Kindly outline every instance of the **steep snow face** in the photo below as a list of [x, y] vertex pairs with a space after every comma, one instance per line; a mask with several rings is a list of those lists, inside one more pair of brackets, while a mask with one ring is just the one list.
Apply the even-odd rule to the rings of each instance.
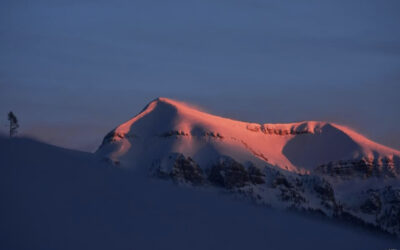
[[376, 143], [346, 127], [331, 123], [311, 121], [283, 124], [261, 124], [238, 121], [209, 114], [199, 110], [185, 103], [165, 98], [157, 98], [146, 106], [138, 115], [117, 127], [107, 135], [97, 153], [108, 158], [124, 167], [133, 168], [140, 166], [151, 166], [155, 160], [161, 160], [171, 154], [178, 152], [193, 158], [202, 168], [206, 168], [222, 155], [227, 155], [242, 163], [251, 162], [259, 166], [269, 165], [296, 172], [308, 172], [323, 164], [334, 162], [363, 159], [369, 161], [381, 161], [398, 162], [400, 158], [400, 152]]

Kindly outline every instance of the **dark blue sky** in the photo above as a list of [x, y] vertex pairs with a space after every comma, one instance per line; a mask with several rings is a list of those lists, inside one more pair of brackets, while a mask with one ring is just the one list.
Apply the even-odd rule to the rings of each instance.
[[374, 140], [400, 149], [400, 0], [328, 1], [297, 1], [238, 0], [102, 1], [87, 0], [71, 1], [36, 0], [32, 1], [1, 0], [0, 5], [0, 114], [4, 114], [1, 131], [6, 131], [6, 113], [11, 109], [20, 117], [21, 133], [32, 135], [57, 145], [86, 150], [94, 150], [107, 131], [136, 114], [150, 101], [160, 95], [193, 103], [215, 114], [242, 120], [258, 122], [287, 122], [305, 120], [328, 120], [351, 126]]

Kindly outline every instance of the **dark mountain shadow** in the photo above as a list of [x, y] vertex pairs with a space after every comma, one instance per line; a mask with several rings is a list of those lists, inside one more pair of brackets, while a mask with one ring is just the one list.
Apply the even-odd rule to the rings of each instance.
[[328, 124], [324, 126], [323, 125], [321, 133], [297, 135], [287, 143], [283, 149], [283, 153], [289, 160], [295, 166], [311, 170], [318, 165], [332, 161], [336, 161], [344, 159], [352, 159], [354, 153], [360, 150], [360, 146], [356, 143], [347, 135], [334, 126]]
[[26, 138], [0, 139], [0, 249], [14, 250], [91, 249], [256, 249], [268, 246], [274, 249], [310, 248], [337, 249], [384, 249], [394, 246], [391, 241], [374, 237], [368, 234], [347, 230], [332, 224], [296, 216], [288, 213], [282, 213], [228, 199], [214, 192], [202, 192], [198, 190], [181, 188], [167, 183], [135, 175], [130, 172], [106, 164], [92, 154], [57, 147]]

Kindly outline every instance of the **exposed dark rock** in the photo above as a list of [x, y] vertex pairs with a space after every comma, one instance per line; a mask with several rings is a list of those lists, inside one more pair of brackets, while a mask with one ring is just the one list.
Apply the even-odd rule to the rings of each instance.
[[271, 182], [273, 188], [277, 188], [275, 187], [282, 185], [286, 187], [287, 188], [292, 188], [293, 186], [286, 178], [285, 176], [279, 173], [278, 173], [273, 180], [272, 183]]
[[166, 132], [162, 134], [161, 133], [161, 137], [170, 137], [175, 135], [176, 136], [189, 136], [189, 133], [182, 131], [175, 130], [171, 130], [171, 131]]
[[279, 196], [278, 196], [280, 200], [287, 202], [293, 207], [298, 207], [299, 209], [301, 204], [306, 202], [306, 200], [304, 196], [303, 197], [304, 192], [305, 191], [293, 184], [293, 182], [300, 181], [296, 178], [297, 179], [290, 178], [284, 175], [278, 171], [277, 171], [271, 174], [274, 177], [271, 179], [270, 186], [273, 188], [277, 188], [280, 192]]
[[388, 229], [392, 233], [399, 235], [400, 233], [400, 189], [391, 187], [392, 186], [386, 186], [381, 192], [382, 207], [383, 207], [379, 217], [377, 220], [378, 224], [382, 227]]
[[242, 187], [250, 183], [250, 179], [249, 174], [246, 170], [242, 165], [231, 158], [225, 157], [215, 164], [209, 169], [208, 179], [212, 184], [230, 189], [238, 187]]
[[273, 135], [282, 135], [280, 136], [288, 135], [292, 135], [309, 134], [313, 132], [306, 129], [304, 130], [296, 130], [293, 128], [290, 130], [278, 128], [269, 127], [265, 125], [263, 125], [262, 127], [261, 125], [261, 130], [264, 134]]
[[176, 181], [183, 181], [191, 183], [194, 185], [198, 185], [203, 184], [205, 180], [204, 175], [202, 169], [194, 161], [191, 157], [186, 158], [182, 155], [179, 155], [175, 160], [174, 165], [170, 173], [171, 178]]
[[206, 180], [203, 171], [195, 161], [190, 157], [186, 157], [181, 154], [173, 154], [169, 156], [170, 163], [165, 166], [162, 165], [160, 161], [153, 163], [153, 173], [156, 177], [164, 179], [171, 179], [178, 183], [189, 183], [193, 185], [199, 185], [204, 184]]
[[[262, 170], [252, 164], [246, 168], [242, 164], [227, 156], [222, 157], [205, 172], [190, 157], [186, 157], [181, 154], [171, 155], [161, 169], [161, 163], [156, 173], [158, 177], [171, 179], [179, 183], [188, 183], [192, 185], [205, 185], [209, 184], [227, 189], [244, 197], [263, 204], [279, 200], [284, 207], [298, 211], [308, 212], [334, 218], [351, 224], [369, 228], [383, 232], [400, 235], [400, 189], [389, 186], [381, 189], [371, 189], [364, 193], [359, 193], [360, 202], [348, 203], [341, 200], [336, 200], [333, 187], [327, 180], [319, 176], [306, 174], [288, 174], [280, 170], [268, 167]], [[272, 192], [278, 196], [263, 195], [263, 192]]]
[[390, 186], [386, 186], [383, 191], [383, 194], [385, 201], [391, 204], [396, 204], [400, 205], [400, 189], [397, 189]]
[[203, 132], [203, 133], [202, 135], [207, 137], [211, 137], [219, 139], [223, 139], [224, 138], [220, 133], [214, 132]]
[[216, 136], [217, 137], [221, 139], [225, 138], [219, 133], [217, 133]]
[[319, 179], [314, 182], [313, 190], [324, 200], [328, 200], [333, 201], [335, 200], [334, 195], [334, 191], [330, 184], [326, 181], [323, 179]]
[[261, 129], [261, 125], [259, 124], [248, 124], [246, 127], [247, 129], [253, 132], [259, 132]]
[[280, 189], [281, 193], [280, 196], [281, 200], [286, 201], [291, 201], [294, 205], [298, 205], [305, 202], [306, 200], [297, 190], [289, 188], [282, 188]]
[[295, 184], [297, 188], [301, 188], [302, 190], [303, 186], [303, 183], [300, 178], [296, 178], [295, 180]]
[[264, 184], [265, 182], [265, 176], [260, 169], [252, 165], [252, 166], [249, 167], [247, 171], [248, 171], [249, 176], [250, 180], [253, 184]]
[[318, 173], [334, 177], [345, 178], [357, 177], [361, 178], [380, 177], [385, 177], [394, 178], [400, 175], [400, 166], [392, 159], [387, 158], [379, 159], [361, 158], [363, 159], [345, 161], [329, 162], [329, 163], [318, 166], [315, 171]]
[[368, 197], [365, 201], [360, 207], [360, 208], [363, 213], [372, 214], [377, 214], [381, 211], [382, 205], [379, 192], [373, 190], [369, 190], [368, 193]]
[[386, 228], [391, 232], [396, 234], [400, 234], [400, 206], [389, 206], [388, 208], [383, 211], [382, 215], [378, 218], [378, 222], [381, 227]]
[[121, 139], [125, 138], [126, 135], [119, 133], [114, 132], [116, 131], [112, 131], [110, 132], [104, 137], [101, 146], [100, 144], [100, 148], [106, 144], [109, 143], [116, 141], [119, 139]]

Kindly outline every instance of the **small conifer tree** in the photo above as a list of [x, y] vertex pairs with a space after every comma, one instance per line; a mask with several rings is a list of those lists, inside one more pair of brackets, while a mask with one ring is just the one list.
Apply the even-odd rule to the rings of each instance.
[[9, 136], [12, 137], [17, 134], [17, 130], [19, 126], [17, 117], [15, 115], [11, 110], [8, 114], [9, 126]]

